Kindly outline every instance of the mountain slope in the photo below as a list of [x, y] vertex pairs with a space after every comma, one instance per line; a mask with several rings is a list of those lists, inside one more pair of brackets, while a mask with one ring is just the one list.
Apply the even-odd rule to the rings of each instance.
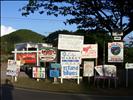
[[14, 48], [14, 44], [18, 43], [29, 42], [40, 43], [46, 41], [44, 40], [45, 36], [42, 35], [32, 31], [31, 30], [21, 29], [22, 30], [18, 30], [2, 37], [1, 38], [1, 52], [4, 53], [10, 53]]

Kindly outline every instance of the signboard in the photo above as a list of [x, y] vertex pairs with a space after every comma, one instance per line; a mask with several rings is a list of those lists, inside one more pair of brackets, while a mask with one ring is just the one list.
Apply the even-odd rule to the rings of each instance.
[[96, 44], [84, 44], [83, 47], [82, 54], [82, 58], [97, 58], [98, 56], [98, 52], [97, 54], [98, 50], [98, 45]]
[[66, 66], [71, 65], [80, 65], [81, 63], [81, 52], [77, 52], [67, 51], [61, 51], [61, 65], [68, 65]]
[[84, 61], [84, 67], [83, 72], [83, 76], [85, 76], [89, 77], [94, 76], [94, 61]]
[[74, 78], [78, 78], [79, 74], [79, 66], [67, 66], [63, 65], [62, 68], [62, 78], [67, 78], [65, 79]]
[[126, 63], [126, 64], [125, 68], [128, 69], [133, 69], [133, 63]]
[[50, 70], [50, 77], [59, 77], [59, 70]]
[[82, 49], [84, 37], [83, 36], [73, 35], [69, 35], [59, 34], [58, 40], [59, 38], [58, 43], [58, 49], [65, 50], [72, 50], [81, 51]]
[[117, 37], [119, 36], [115, 37], [114, 36], [114, 40], [121, 40], [121, 37]]
[[20, 61], [10, 60], [8, 60], [8, 63], [6, 75], [13, 76], [18, 76], [18, 74], [20, 71]]
[[36, 53], [17, 53], [16, 59], [21, 61], [21, 64], [25, 64], [34, 63], [34, 65], [37, 61]]
[[114, 65], [97, 65], [99, 66], [95, 66], [95, 69], [97, 73], [101, 76], [105, 76], [103, 75], [107, 76], [114, 77], [116, 76], [116, 66]]
[[32, 69], [33, 72], [32, 77], [35, 78], [45, 78], [45, 68], [41, 67], [33, 67], [33, 71]]
[[111, 42], [113, 43], [108, 43], [108, 62], [123, 62], [123, 42]]
[[51, 63], [51, 66], [49, 67], [54, 68], [61, 68], [61, 65], [58, 63]]
[[55, 48], [51, 47], [44, 47], [46, 48], [42, 48], [39, 53], [40, 60], [42, 60], [46, 62], [55, 62], [56, 60], [57, 53]]

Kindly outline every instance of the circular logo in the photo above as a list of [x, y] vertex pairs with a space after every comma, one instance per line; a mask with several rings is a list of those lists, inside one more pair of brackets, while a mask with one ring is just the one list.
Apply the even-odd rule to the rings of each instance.
[[111, 53], [114, 55], [118, 55], [120, 53], [121, 49], [118, 45], [113, 45], [111, 48]]

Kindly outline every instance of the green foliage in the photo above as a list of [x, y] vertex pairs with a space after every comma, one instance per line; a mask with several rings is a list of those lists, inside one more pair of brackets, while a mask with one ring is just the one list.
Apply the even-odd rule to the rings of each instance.
[[22, 29], [20, 30], [18, 30], [2, 37], [1, 38], [1, 52], [4, 53], [11, 53], [12, 50], [14, 50], [14, 44], [19, 43], [28, 42], [32, 42], [37, 43], [46, 42], [44, 40], [45, 36], [39, 34], [30, 30]]
[[[41, 14], [46, 13], [48, 14], [46, 15], [53, 15], [57, 17], [59, 15], [68, 16], [66, 15], [74, 16], [69, 19], [66, 20], [65, 24], [67, 23], [72, 24], [76, 24], [79, 29], [90, 30], [88, 31], [97, 30], [105, 30], [111, 33], [116, 29], [122, 30], [124, 34], [124, 36], [133, 31], [132, 27], [133, 27], [133, 5], [132, 7], [133, 3], [132, 0], [53, 0], [47, 1], [33, 0], [29, 0], [29, 3], [22, 8], [22, 15], [25, 16], [26, 16], [37, 11]], [[125, 17], [126, 19], [127, 17], [128, 21], [123, 21]]]

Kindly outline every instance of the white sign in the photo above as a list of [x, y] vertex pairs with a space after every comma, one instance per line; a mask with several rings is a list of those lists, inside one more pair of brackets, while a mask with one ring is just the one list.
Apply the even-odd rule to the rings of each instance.
[[111, 42], [113, 43], [108, 43], [108, 62], [123, 62], [124, 57], [123, 56], [123, 42]]
[[114, 36], [114, 40], [121, 40], [121, 37], [117, 37], [119, 36], [115, 37]]
[[45, 78], [45, 68], [41, 67], [33, 67], [33, 72], [32, 77], [35, 78]]
[[98, 45], [96, 44], [84, 44], [83, 47], [82, 54], [82, 58], [97, 58], [98, 56], [98, 52], [97, 54], [98, 50]]
[[6, 75], [13, 76], [18, 76], [18, 75], [20, 71], [20, 61], [10, 60], [8, 60], [8, 63]]
[[116, 66], [112, 65], [97, 65], [99, 66], [95, 66], [95, 69], [100, 76], [105, 76], [103, 75], [107, 76], [114, 77], [116, 76]]
[[66, 66], [71, 65], [80, 65], [81, 63], [81, 52], [77, 52], [67, 51], [61, 51], [61, 65], [68, 65]]
[[79, 66], [62, 66], [62, 78], [70, 79], [71, 78], [78, 78], [79, 76]]
[[126, 67], [124, 68], [129, 69], [133, 69], [133, 63], [126, 63]]
[[90, 76], [88, 77], [94, 76], [94, 61], [84, 61], [84, 67], [83, 72], [83, 76], [88, 76], [86, 77]]
[[59, 38], [58, 43], [58, 49], [65, 50], [74, 50], [81, 51], [82, 49], [84, 37], [82, 36], [73, 35], [69, 35], [59, 34], [58, 40]]

